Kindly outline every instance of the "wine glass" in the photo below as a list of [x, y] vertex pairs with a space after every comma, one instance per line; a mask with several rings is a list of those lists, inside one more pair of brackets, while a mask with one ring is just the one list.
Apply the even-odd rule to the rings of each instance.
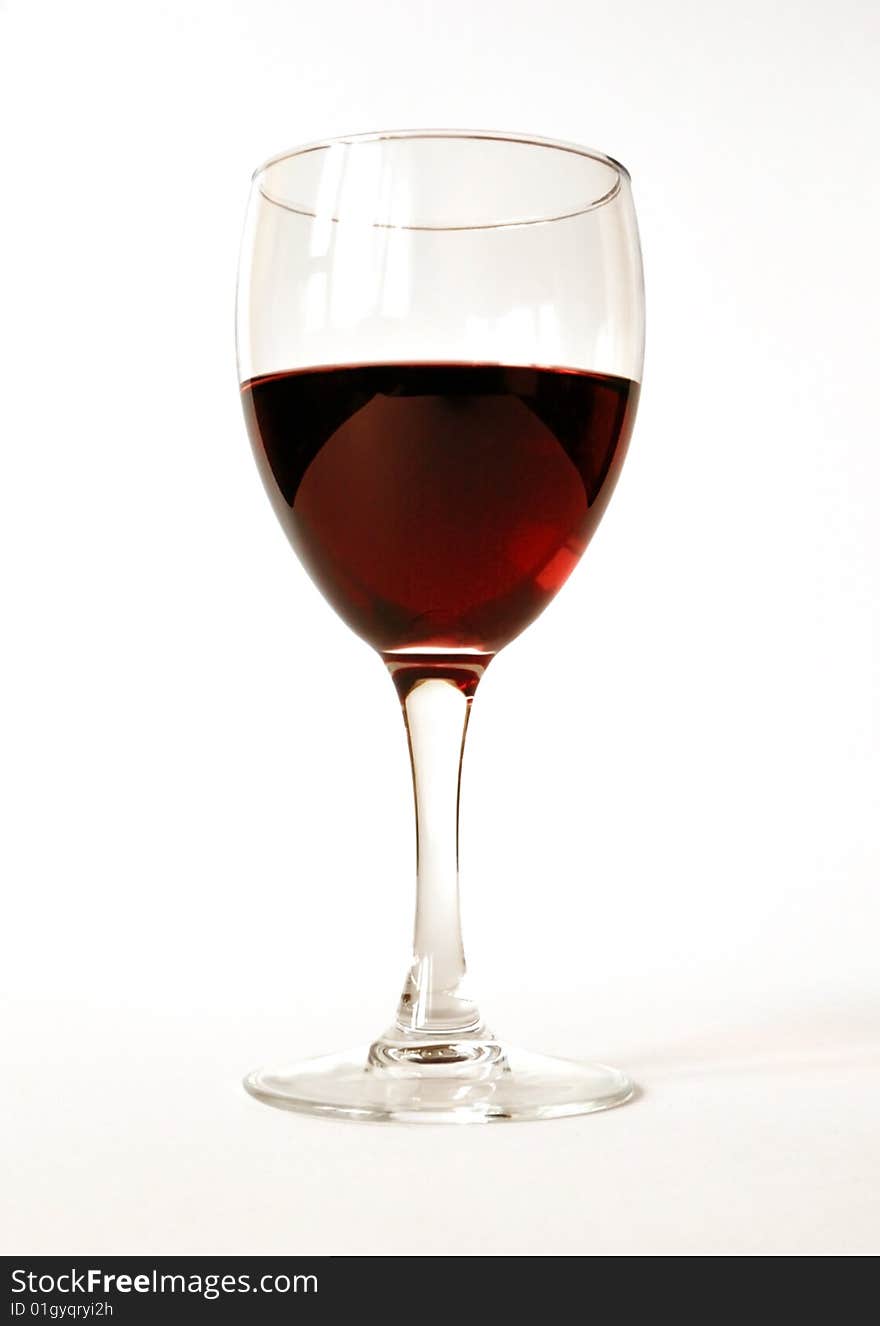
[[473, 696], [492, 658], [540, 613], [575, 567], [607, 505], [627, 447], [639, 394], [644, 332], [642, 268], [628, 172], [609, 156], [576, 145], [508, 133], [431, 130], [362, 134], [308, 145], [275, 157], [254, 174], [236, 300], [238, 360], [244, 413], [257, 464], [279, 520], [309, 574], [344, 621], [377, 651], [397, 688], [409, 739], [417, 821], [417, 879], [414, 950], [394, 1021], [370, 1046], [248, 1075], [245, 1087], [264, 1102], [309, 1113], [373, 1120], [483, 1122], [579, 1114], [621, 1104], [634, 1088], [619, 1070], [522, 1052], [494, 1037], [466, 986], [458, 896], [458, 793], [464, 739]]

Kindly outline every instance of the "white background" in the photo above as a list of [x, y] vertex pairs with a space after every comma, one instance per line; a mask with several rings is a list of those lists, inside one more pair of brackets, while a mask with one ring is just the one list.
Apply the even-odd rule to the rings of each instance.
[[[780, 4], [572, 0], [403, 2], [16, 0], [1, 6], [3, 475], [0, 487], [4, 820], [2, 1143], [9, 1148], [5, 1253], [295, 1253], [836, 1254], [880, 1251], [880, 1009], [876, 722], [878, 222], [878, 9], [868, 0]], [[588, 142], [631, 168], [647, 275], [648, 347], [641, 412], [624, 477], [587, 558], [541, 621], [493, 665], [477, 699], [466, 765], [462, 848], [466, 937], [474, 982], [497, 1027], [534, 1047], [613, 1060], [639, 1078], [643, 1099], [607, 1116], [497, 1129], [384, 1129], [300, 1119], [259, 1107], [237, 1085], [247, 1067], [366, 1040], [388, 1020], [409, 954], [413, 839], [404, 732], [383, 667], [326, 607], [283, 541], [252, 465], [238, 406], [231, 323], [237, 251], [251, 169], [274, 151], [335, 132], [426, 125], [508, 128]]]

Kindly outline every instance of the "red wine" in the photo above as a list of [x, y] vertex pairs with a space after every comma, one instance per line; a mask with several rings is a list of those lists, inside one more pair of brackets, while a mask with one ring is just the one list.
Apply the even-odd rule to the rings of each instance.
[[410, 364], [331, 368], [274, 374], [249, 381], [242, 390], [246, 421], [263, 480], [290, 540], [312, 577], [341, 617], [385, 657], [404, 651], [412, 659], [442, 651], [492, 655], [527, 626], [563, 584], [589, 541], [613, 490], [629, 437], [638, 397], [638, 384], [620, 378], [572, 371], [471, 364]]

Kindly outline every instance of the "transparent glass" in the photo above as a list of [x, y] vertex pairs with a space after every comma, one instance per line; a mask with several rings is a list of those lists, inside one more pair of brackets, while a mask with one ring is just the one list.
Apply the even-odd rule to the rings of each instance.
[[245, 419], [267, 493], [296, 552], [333, 607], [381, 656], [397, 689], [409, 738], [417, 825], [417, 879], [413, 954], [392, 1025], [367, 1047], [247, 1076], [246, 1089], [265, 1102], [290, 1109], [358, 1119], [465, 1122], [540, 1118], [589, 1112], [625, 1102], [634, 1088], [618, 1070], [519, 1052], [490, 1033], [467, 986], [459, 914], [458, 867], [459, 778], [469, 713], [476, 689], [495, 654], [534, 620], [567, 579], [605, 510], [625, 454], [637, 407], [644, 337], [642, 268], [629, 175], [613, 158], [573, 145], [511, 134], [440, 130], [376, 133], [317, 143], [275, 157], [255, 173], [246, 224], [237, 299], [238, 362]]

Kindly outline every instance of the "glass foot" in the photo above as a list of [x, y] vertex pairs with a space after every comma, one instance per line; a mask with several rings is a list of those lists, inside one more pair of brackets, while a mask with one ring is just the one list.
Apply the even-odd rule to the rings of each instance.
[[600, 1111], [625, 1103], [634, 1094], [633, 1084], [619, 1071], [605, 1066], [558, 1059], [503, 1046], [499, 1042], [435, 1041], [420, 1048], [400, 1047], [381, 1040], [369, 1048], [312, 1059], [282, 1070], [256, 1070], [243, 1081], [248, 1092], [266, 1104], [299, 1112], [361, 1120], [439, 1123], [481, 1123], [561, 1117]]

